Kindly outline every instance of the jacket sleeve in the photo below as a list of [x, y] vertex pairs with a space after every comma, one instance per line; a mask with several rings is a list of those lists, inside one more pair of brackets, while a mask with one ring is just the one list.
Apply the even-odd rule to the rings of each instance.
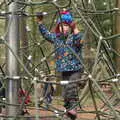
[[49, 32], [47, 28], [46, 29], [45, 25], [41, 24], [39, 26], [39, 30], [44, 38], [49, 41], [49, 42], [54, 43], [54, 42], [56, 38], [56, 34], [54, 33]]
[[83, 37], [84, 36], [83, 33], [79, 32], [79, 33], [74, 35], [74, 45], [79, 46], [83, 45], [82, 43], [81, 45], [81, 40], [84, 40]]

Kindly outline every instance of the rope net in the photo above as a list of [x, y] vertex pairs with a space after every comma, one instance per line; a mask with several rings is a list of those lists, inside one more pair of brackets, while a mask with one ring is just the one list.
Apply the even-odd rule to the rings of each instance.
[[[106, 2], [94, 0], [82, 1], [84, 0], [66, 0], [62, 1], [58, 0], [48, 0], [44, 1], [42, 0], [34, 1], [28, 0], [24, 1], [12, 0], [3, 0], [0, 4], [0, 17], [2, 22], [6, 20], [8, 15], [18, 15], [21, 20], [21, 27], [25, 26], [24, 20], [26, 19], [27, 23], [26, 29], [21, 29], [26, 31], [21, 35], [21, 41], [25, 36], [28, 41], [23, 41], [19, 50], [19, 55], [15, 54], [5, 39], [8, 33], [8, 30], [10, 26], [10, 21], [7, 25], [5, 31], [1, 31], [1, 50], [5, 51], [5, 48], [8, 47], [17, 60], [20, 66], [20, 75], [11, 77], [13, 80], [20, 80], [21, 82], [20, 89], [24, 88], [28, 92], [23, 94], [24, 98], [20, 101], [23, 101], [19, 104], [10, 104], [3, 98], [6, 96], [1, 96], [1, 107], [8, 106], [18, 106], [19, 111], [25, 109], [26, 115], [19, 115], [19, 112], [18, 112], [16, 116], [10, 116], [3, 114], [0, 115], [0, 118], [13, 118], [14, 120], [23, 119], [33, 119], [37, 120], [39, 119], [43, 120], [50, 119], [63, 120], [70, 119], [65, 116], [66, 112], [63, 106], [63, 99], [61, 94], [61, 90], [62, 86], [74, 83], [71, 81], [61, 81], [60, 75], [55, 71], [54, 66], [54, 59], [55, 51], [50, 43], [46, 42], [41, 36], [37, 29], [37, 26], [35, 22], [36, 12], [41, 11], [46, 18], [45, 22], [46, 22], [49, 29], [52, 30], [55, 24], [57, 17], [59, 17], [59, 11], [64, 8], [69, 9], [74, 15], [75, 19], [79, 26], [84, 32], [84, 36], [85, 42], [83, 51], [84, 55], [84, 66], [85, 70], [80, 79], [73, 82], [81, 83], [78, 94], [79, 102], [76, 102], [74, 108], [78, 108], [78, 119], [86, 119], [81, 117], [82, 115], [85, 116], [89, 114], [93, 116], [87, 120], [95, 120], [120, 120], [120, 105], [120, 83], [119, 81], [120, 75], [117, 71], [114, 60], [113, 59], [113, 55], [120, 57], [120, 53], [114, 49], [112, 44], [114, 40], [119, 38], [120, 34], [113, 35], [113, 26], [115, 15], [119, 15], [120, 9], [115, 7], [115, 3], [111, 0]], [[6, 65], [5, 60], [5, 53], [1, 53], [1, 67], [0, 65], [1, 74], [0, 74], [2, 86], [0, 90], [6, 89], [6, 80], [12, 79], [6, 75], [5, 68]], [[43, 90], [45, 84], [51, 85], [52, 83], [57, 95], [52, 96], [52, 102], [49, 104], [44, 93], [44, 88]], [[13, 13], [5, 11], [5, 7], [7, 7], [14, 2], [20, 6], [18, 10]], [[29, 94], [31, 97], [31, 102], [27, 106], [25, 103], [26, 98], [28, 99]], [[72, 51], [75, 56], [79, 58], [77, 54]], [[47, 92], [52, 88], [47, 87]], [[48, 12], [43, 12], [44, 8]], [[103, 4], [101, 7], [98, 5]], [[28, 114], [26, 111], [30, 111]], [[50, 21], [47, 20], [50, 19]]]

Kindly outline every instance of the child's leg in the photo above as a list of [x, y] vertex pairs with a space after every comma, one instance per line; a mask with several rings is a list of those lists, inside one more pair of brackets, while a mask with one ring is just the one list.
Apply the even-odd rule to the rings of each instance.
[[[77, 91], [78, 85], [79, 84], [75, 83], [70, 84], [72, 83], [69, 84], [64, 87], [63, 94], [64, 99], [67, 105], [70, 104], [68, 105], [75, 103], [73, 102], [78, 100], [78, 92]], [[65, 75], [63, 76], [63, 80], [73, 81], [79, 79], [80, 77], [80, 76], [79, 72], [68, 72], [62, 75]], [[68, 107], [70, 106], [65, 106]]]
[[[73, 84], [69, 84], [65, 86], [64, 91], [64, 97], [65, 105], [63, 105], [67, 108], [65, 109], [69, 109], [73, 107], [75, 109], [70, 110], [68, 113], [69, 117], [74, 120], [76, 118], [77, 112], [74, 106], [77, 104], [78, 98], [78, 90], [77, 92], [78, 84], [76, 83], [71, 83]], [[68, 81], [73, 81], [79, 79], [80, 79], [80, 73], [78, 72], [70, 72], [66, 74], [65, 73], [63, 78], [65, 81], [66, 77]]]
[[52, 97], [50, 93], [46, 96], [47, 98], [47, 103], [51, 103], [52, 101]]

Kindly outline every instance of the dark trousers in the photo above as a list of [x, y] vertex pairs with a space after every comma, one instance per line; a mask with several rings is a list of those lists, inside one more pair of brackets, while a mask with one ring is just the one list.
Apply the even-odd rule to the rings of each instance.
[[44, 91], [43, 95], [45, 98], [47, 103], [51, 103], [52, 101], [52, 97], [54, 93], [54, 89], [52, 84], [47, 84], [47, 82], [44, 86]]
[[[78, 97], [78, 88], [79, 84], [75, 82], [76, 83], [71, 83], [67, 85], [64, 86], [63, 91], [64, 103], [64, 107], [66, 107], [68, 109], [71, 107], [75, 104], [76, 104], [76, 100], [77, 102], [79, 98]], [[71, 81], [75, 81], [81, 78], [81, 74], [79, 74], [83, 72], [81, 71], [69, 71], [67, 72], [62, 72], [62, 79], [65, 80]]]

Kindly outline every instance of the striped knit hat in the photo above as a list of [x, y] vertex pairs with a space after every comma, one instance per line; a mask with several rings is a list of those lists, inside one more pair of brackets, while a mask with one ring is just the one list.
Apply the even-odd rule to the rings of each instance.
[[69, 25], [73, 30], [75, 26], [75, 23], [72, 21], [74, 20], [72, 15], [69, 11], [65, 10], [67, 11], [62, 11], [60, 12], [61, 18], [58, 18], [57, 23], [55, 30], [56, 33], [60, 33], [59, 27], [60, 23], [64, 23]]

